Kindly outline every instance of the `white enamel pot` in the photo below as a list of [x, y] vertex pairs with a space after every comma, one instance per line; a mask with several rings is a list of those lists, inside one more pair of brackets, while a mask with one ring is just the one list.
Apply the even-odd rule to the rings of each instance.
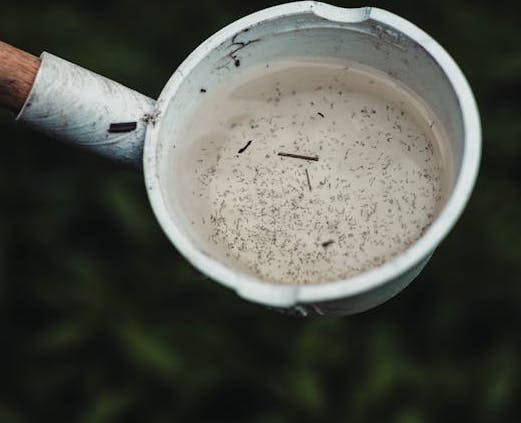
[[[386, 301], [406, 287], [421, 271], [437, 247], [454, 225], [465, 207], [477, 177], [481, 148], [480, 120], [473, 94], [460, 69], [444, 49], [427, 34], [410, 22], [387, 11], [371, 7], [351, 9], [339, 8], [322, 3], [305, 1], [279, 5], [247, 16], [227, 26], [202, 43], [174, 72], [156, 102], [123, 86], [49, 54], [43, 52], [34, 82], [17, 118], [52, 136], [76, 143], [117, 160], [143, 167], [147, 192], [154, 212], [166, 235], [191, 264], [214, 280], [233, 290], [242, 298], [299, 315], [344, 315], [365, 311]], [[167, 197], [180, 195], [173, 180], [172, 165], [183, 162], [183, 139], [179, 135], [194, 109], [204, 98], [205, 93], [247, 67], [281, 58], [296, 56], [333, 57], [349, 59], [384, 71], [416, 92], [435, 113], [447, 133], [453, 158], [452, 181], [447, 201], [437, 218], [419, 240], [404, 252], [379, 267], [354, 277], [322, 284], [299, 286], [278, 285], [264, 281], [252, 274], [241, 271], [212, 257], [188, 223], [189, 217]]]

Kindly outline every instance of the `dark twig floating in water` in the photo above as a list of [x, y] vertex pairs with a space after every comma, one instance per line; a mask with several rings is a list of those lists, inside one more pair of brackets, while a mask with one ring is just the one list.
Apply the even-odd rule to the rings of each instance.
[[335, 242], [333, 240], [329, 240], [327, 241], [326, 241], [322, 243], [322, 247], [326, 248]]
[[323, 118], [324, 118], [324, 114], [320, 112], [317, 112], [317, 114]]
[[249, 147], [253, 140], [249, 140], [245, 146], [238, 150], [239, 155], [240, 154], [242, 153]]
[[305, 169], [306, 176], [308, 185], [310, 191], [312, 191], [312, 190], [309, 174], [307, 169]]
[[121, 133], [130, 132], [136, 130], [137, 126], [137, 122], [133, 121], [135, 122], [112, 123], [109, 128], [108, 131], [110, 133]]
[[319, 160], [318, 156], [308, 156], [295, 154], [289, 153], [280, 152], [279, 151], [278, 156], [294, 158], [300, 159], [313, 161], [317, 161]]

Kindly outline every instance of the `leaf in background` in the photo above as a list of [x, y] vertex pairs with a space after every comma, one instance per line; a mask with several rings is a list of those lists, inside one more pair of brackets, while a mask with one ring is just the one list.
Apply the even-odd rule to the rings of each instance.
[[21, 423], [26, 421], [28, 421], [22, 418], [20, 413], [7, 404], [0, 402], [0, 422], [11, 423]]
[[179, 372], [181, 368], [181, 363], [176, 352], [166, 340], [153, 334], [153, 332], [136, 323], [126, 323], [120, 328], [118, 333], [121, 345], [125, 352], [137, 366], [139, 370], [150, 371], [167, 379], [175, 377]]
[[32, 348], [39, 351], [65, 351], [70, 349], [75, 346], [79, 345], [89, 335], [89, 331], [77, 322], [75, 321], [65, 321], [42, 331], [32, 340]]
[[119, 417], [124, 413], [125, 413], [131, 404], [132, 398], [128, 395], [120, 392], [102, 391], [86, 408], [83, 418], [80, 419], [81, 423], [102, 423], [120, 421]]

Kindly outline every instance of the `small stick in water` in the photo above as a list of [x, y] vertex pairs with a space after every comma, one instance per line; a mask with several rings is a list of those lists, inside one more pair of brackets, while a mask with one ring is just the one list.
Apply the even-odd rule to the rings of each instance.
[[312, 191], [312, 188], [310, 180], [309, 174], [307, 169], [305, 169], [306, 176], [308, 185], [310, 191]]
[[335, 242], [333, 240], [329, 240], [327, 241], [326, 241], [322, 243], [322, 247], [326, 248]]
[[324, 114], [320, 112], [317, 112], [317, 114], [323, 118], [324, 118]]
[[279, 151], [278, 156], [294, 158], [308, 160], [313, 161], [317, 161], [320, 159], [316, 156], [308, 156], [295, 154], [289, 153], [280, 152]]
[[253, 140], [249, 140], [245, 146], [238, 150], [239, 155], [240, 154], [242, 153], [249, 147]]

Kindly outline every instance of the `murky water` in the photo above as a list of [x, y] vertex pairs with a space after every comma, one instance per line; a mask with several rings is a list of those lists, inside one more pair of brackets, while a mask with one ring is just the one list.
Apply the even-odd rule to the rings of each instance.
[[195, 230], [202, 233], [212, 247], [212, 255], [256, 274], [267, 281], [288, 284], [310, 284], [342, 279], [365, 271], [386, 261], [403, 251], [420, 237], [436, 216], [443, 202], [449, 177], [445, 144], [435, 117], [409, 92], [381, 73], [357, 64], [332, 60], [293, 59], [247, 70], [243, 75], [217, 90], [204, 93], [205, 101], [196, 112], [186, 131], [190, 146], [186, 173], [180, 179], [190, 203], [186, 213], [191, 219]]

